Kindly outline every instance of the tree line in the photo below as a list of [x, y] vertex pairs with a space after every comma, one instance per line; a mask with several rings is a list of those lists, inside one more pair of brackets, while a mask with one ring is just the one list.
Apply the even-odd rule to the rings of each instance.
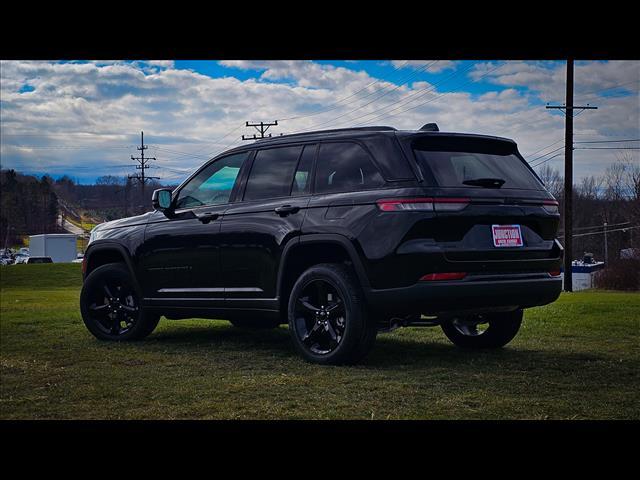
[[[630, 155], [623, 155], [607, 167], [603, 175], [587, 176], [574, 186], [573, 205], [573, 232], [574, 236], [572, 244], [575, 257], [580, 257], [584, 252], [593, 253], [597, 260], [605, 260], [605, 245], [604, 232], [604, 224], [607, 223], [607, 239], [609, 260], [612, 261], [618, 258], [621, 249], [640, 247], [640, 228], [631, 228], [640, 225], [640, 163]], [[548, 189], [560, 203], [561, 220], [558, 238], [563, 242], [564, 222], [563, 214], [564, 194], [564, 179], [559, 171], [546, 165], [537, 172]]]
[[38, 178], [34, 176], [20, 174], [12, 170], [1, 170], [0, 175], [0, 186], [2, 193], [0, 197], [0, 237], [2, 241], [2, 247], [19, 243], [21, 235], [28, 235], [59, 232], [56, 222], [58, 211], [58, 204], [53, 181], [51, 177], [45, 176]]
[[60, 233], [64, 231], [57, 224], [60, 215], [80, 222], [81, 216], [88, 217], [95, 223], [99, 223], [142, 213], [151, 209], [151, 193], [156, 188], [162, 188], [161, 184], [154, 180], [146, 184], [144, 199], [140, 186], [127, 177], [107, 176], [98, 177], [94, 184], [80, 184], [67, 175], [54, 179], [48, 175], [41, 176], [27, 175], [11, 170], [0, 170], [0, 187], [2, 192], [0, 206], [0, 247], [20, 244], [23, 236], [47, 233]]

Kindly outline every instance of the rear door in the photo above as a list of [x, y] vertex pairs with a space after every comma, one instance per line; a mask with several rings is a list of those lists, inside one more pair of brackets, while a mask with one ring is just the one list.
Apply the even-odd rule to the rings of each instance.
[[258, 150], [252, 160], [247, 177], [243, 182], [242, 201], [230, 205], [223, 216], [220, 235], [221, 255], [221, 268], [227, 300], [242, 299], [272, 299], [276, 297], [277, 271], [284, 246], [290, 239], [299, 235], [309, 200], [310, 179], [317, 148], [316, 144], [282, 146]]
[[[314, 180], [314, 195], [309, 205], [309, 209], [303, 229], [304, 234], [340, 234], [352, 239], [365, 229], [377, 212], [375, 202], [380, 195], [380, 188], [385, 185], [385, 181], [367, 148], [357, 141], [333, 141], [320, 144]], [[383, 242], [384, 236], [383, 232], [377, 232], [376, 236]]]

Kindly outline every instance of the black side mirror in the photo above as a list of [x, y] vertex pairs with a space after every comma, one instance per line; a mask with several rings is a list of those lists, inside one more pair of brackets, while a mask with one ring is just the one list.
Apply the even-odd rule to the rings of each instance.
[[169, 189], [155, 189], [152, 195], [152, 205], [154, 209], [160, 211], [164, 213], [168, 213], [171, 209], [172, 203], [172, 191]]

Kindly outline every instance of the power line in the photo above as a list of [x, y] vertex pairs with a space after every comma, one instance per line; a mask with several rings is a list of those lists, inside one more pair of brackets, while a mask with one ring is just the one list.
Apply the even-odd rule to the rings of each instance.
[[544, 160], [543, 160], [535, 165], [531, 165], [532, 168], [536, 168], [552, 159], [557, 157], [563, 154], [563, 152], [560, 152], [555, 155]]
[[[367, 106], [379, 100], [389, 94], [397, 90], [403, 86], [405, 82], [427, 69], [438, 61], [434, 61], [418, 69], [408, 76], [403, 79], [402, 82], [392, 88], [387, 86], [376, 93], [383, 92], [379, 95], [368, 102], [329, 120], [321, 122], [311, 126], [310, 128], [295, 132], [293, 133], [303, 133], [309, 131], [315, 130], [324, 125], [335, 123], [335, 121]], [[347, 121], [354, 121], [361, 117], [356, 117], [356, 119], [352, 119]], [[365, 115], [363, 117], [376, 112], [375, 111]], [[382, 107], [387, 109], [388, 106]]]
[[[413, 107], [393, 115], [391, 112], [411, 103], [411, 102], [415, 101], [445, 84], [450, 80], [471, 70], [471, 68], [475, 65], [471, 64], [461, 70], [453, 72], [443, 79], [428, 86], [418, 90], [409, 95], [396, 104], [390, 105], [386, 105], [369, 113], [362, 115], [350, 121], [356, 121], [369, 116], [374, 115], [374, 117], [370, 119], [360, 123], [362, 125], [373, 122], [385, 116], [393, 116], [413, 108]], [[385, 112], [383, 112], [391, 107], [391, 109]], [[420, 106], [422, 104], [419, 104], [414, 107]]]
[[611, 149], [616, 150], [640, 150], [640, 147], [576, 147], [573, 149], [578, 150], [603, 150], [607, 149], [607, 150]]
[[527, 157], [532, 156], [546, 149], [547, 148], [552, 146], [564, 140], [565, 139], [560, 139], [533, 152], [523, 155]]
[[610, 87], [600, 89], [584, 93], [580, 93], [579, 95], [583, 98], [593, 96], [593, 94], [596, 94], [604, 91], [617, 89], [618, 88], [632, 84], [634, 84], [638, 85], [638, 80], [633, 80], [635, 81], [632, 81]]
[[564, 145], [561, 146], [551, 151], [537, 157], [531, 160], [528, 160], [529, 165], [530, 164], [534, 162], [556, 152], [565, 148]]
[[594, 143], [615, 143], [632, 142], [636, 142], [640, 141], [640, 139], [623, 139], [621, 140], [607, 140], [587, 141], [578, 141], [573, 143], [576, 144], [581, 144], [585, 143], [589, 144]]
[[[371, 86], [389, 80], [383, 79], [377, 79], [352, 94], [337, 101], [329, 105], [330, 108], [323, 108], [311, 113], [278, 119], [281, 121], [290, 120], [308, 117], [316, 115], [330, 111], [340, 107], [342, 102], [357, 95]], [[358, 100], [361, 100], [380, 91], [375, 90], [359, 99], [354, 99], [352, 102], [348, 102], [344, 105], [348, 105]], [[393, 68], [395, 73], [409, 63], [409, 59], [400, 65]], [[428, 65], [429, 66], [437, 62], [437, 60]]]
[[625, 227], [611, 230], [607, 229], [600, 232], [593, 232], [583, 233], [575, 235], [572, 236], [576, 237], [589, 236], [591, 235], [606, 234], [613, 232], [622, 231], [634, 230], [632, 229], [640, 228], [640, 225], [636, 225], [638, 226]]
[[[424, 102], [412, 106], [396, 113], [390, 113], [402, 107], [402, 105], [396, 106], [390, 110], [362, 123], [362, 125], [376, 121], [381, 118], [387, 116], [395, 116], [406, 112], [435, 101], [444, 96], [453, 92], [442, 92], [442, 93]], [[481, 76], [477, 78], [457, 86], [458, 89], [469, 84], [477, 82], [502, 66], [506, 65], [506, 62], [501, 65], [499, 65], [488, 71]], [[434, 84], [434, 85], [422, 94], [408, 102], [400, 102], [403, 103], [410, 103], [425, 95], [438, 86], [442, 86], [442, 82]], [[448, 77], [450, 78], [467, 73], [475, 65], [471, 65], [467, 68]]]
[[[593, 226], [585, 227], [577, 227], [573, 229], [576, 230], [585, 230], [598, 228], [602, 228], [606, 226], [609, 227], [613, 227], [617, 226], [630, 224], [631, 222], [627, 221], [623, 222], [614, 224], [605, 224]], [[564, 230], [559, 230], [560, 233]]]

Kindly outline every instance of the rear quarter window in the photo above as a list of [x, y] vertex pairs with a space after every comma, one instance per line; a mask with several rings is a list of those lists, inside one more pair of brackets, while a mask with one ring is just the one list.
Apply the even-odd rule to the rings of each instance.
[[371, 158], [364, 148], [357, 143], [347, 142], [337, 142], [333, 143], [322, 143], [320, 147], [316, 170], [315, 193], [334, 193], [373, 189], [384, 185], [384, 180], [373, 163]]

